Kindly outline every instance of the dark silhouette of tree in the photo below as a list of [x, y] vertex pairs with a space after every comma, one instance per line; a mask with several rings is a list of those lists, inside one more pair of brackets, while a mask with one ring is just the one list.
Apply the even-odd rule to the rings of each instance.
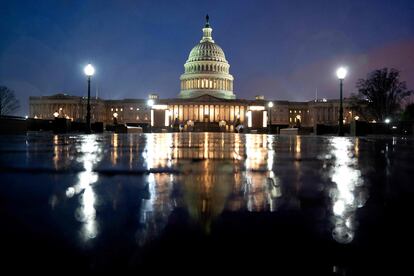
[[381, 122], [388, 117], [393, 118], [400, 110], [402, 101], [413, 93], [413, 91], [407, 89], [405, 81], [400, 81], [400, 72], [395, 69], [382, 68], [382, 69], [375, 70], [369, 74], [367, 79], [359, 79], [356, 86], [358, 90], [358, 94], [351, 95], [351, 104], [353, 109], [366, 119], [373, 119]]
[[402, 118], [400, 118], [404, 121], [414, 121], [414, 103], [410, 103], [412, 104], [407, 105], [404, 112], [403, 111]]
[[14, 113], [15, 111], [19, 109], [20, 105], [19, 106], [19, 101], [16, 99], [15, 94], [13, 90], [11, 90], [5, 86], [0, 86], [0, 116], [5, 115], [10, 115]]

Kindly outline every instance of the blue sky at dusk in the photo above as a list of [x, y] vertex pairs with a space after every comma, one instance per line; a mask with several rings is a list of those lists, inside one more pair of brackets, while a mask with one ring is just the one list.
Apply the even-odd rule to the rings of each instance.
[[304, 101], [313, 99], [317, 88], [319, 97], [338, 98], [338, 82], [335, 76], [335, 69], [340, 65], [348, 66], [350, 74], [345, 83], [345, 97], [355, 90], [355, 84], [358, 78], [364, 78], [371, 70], [388, 66], [399, 69], [410, 88], [414, 90], [414, 0], [396, 0], [342, 1], [337, 0], [311, 1], [170, 1], [131, 1], [107, 1], [67, 0], [35, 1], [1, 0], [0, 5], [0, 85], [5, 85], [14, 90], [21, 102], [20, 115], [28, 112], [28, 96], [49, 95], [61, 92], [76, 95], [86, 95], [86, 79], [83, 73], [83, 66], [90, 62], [96, 66], [96, 73], [92, 82], [94, 94], [98, 88], [100, 98], [146, 98], [149, 93], [154, 92], [165, 98], [177, 97], [179, 90], [179, 77], [183, 72], [183, 66], [191, 49], [201, 38], [205, 14], [209, 13], [215, 42], [222, 47], [231, 66], [230, 71], [235, 78], [234, 91], [237, 97], [250, 99], [259, 94], [271, 99]]

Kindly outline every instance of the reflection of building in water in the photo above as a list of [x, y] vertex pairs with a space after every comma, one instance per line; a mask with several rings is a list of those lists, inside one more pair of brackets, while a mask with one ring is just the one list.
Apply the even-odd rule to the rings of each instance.
[[[259, 95], [256, 99], [236, 99], [233, 87], [234, 78], [230, 73], [230, 65], [222, 48], [213, 40], [211, 24], [208, 20], [203, 28], [201, 41], [192, 48], [184, 65], [184, 72], [180, 77], [180, 90], [178, 98], [166, 99], [160, 99], [154, 94], [150, 94], [151, 105], [148, 104], [146, 99], [103, 100], [96, 97], [91, 102], [91, 108], [92, 122], [141, 124], [154, 127], [165, 128], [176, 122], [183, 125], [185, 130], [194, 128], [215, 131], [219, 129], [230, 131], [234, 130], [234, 126], [241, 124], [248, 128], [257, 129], [267, 128], [269, 122], [274, 125], [287, 126], [312, 126], [316, 124], [337, 124], [339, 111], [339, 100], [314, 100], [305, 102], [273, 101], [273, 106], [269, 109], [269, 102]], [[53, 119], [54, 115], [76, 121], [84, 121], [86, 116], [86, 97], [78, 97], [60, 93], [52, 96], [30, 97], [29, 101], [30, 111], [30, 118]], [[344, 119], [347, 124], [357, 116], [351, 112], [349, 100], [344, 99]], [[113, 91], [116, 95], [119, 91]]]
[[332, 150], [331, 154], [335, 159], [335, 163], [332, 170], [331, 175], [332, 182], [336, 183], [336, 187], [330, 192], [333, 203], [333, 211], [335, 222], [334, 228], [332, 234], [334, 239], [340, 243], [349, 243], [354, 239], [355, 225], [355, 210], [365, 205], [367, 195], [363, 188], [363, 183], [360, 172], [357, 168], [357, 164], [358, 160], [353, 155], [358, 153], [359, 140], [354, 141], [347, 138], [336, 137], [331, 139]]
[[[166, 224], [168, 216], [175, 207], [183, 207], [187, 209], [192, 219], [201, 222], [207, 232], [210, 228], [211, 221], [225, 210], [232, 211], [244, 210], [255, 211], [274, 211], [277, 205], [276, 201], [282, 195], [278, 179], [273, 172], [273, 165], [274, 151], [272, 147], [274, 137], [265, 135], [240, 136], [236, 135], [213, 135], [205, 133], [193, 133], [185, 134], [178, 145], [176, 138], [177, 133], [161, 134], [162, 139], [156, 138], [148, 142], [148, 147], [146, 151], [148, 162], [148, 168], [168, 168], [171, 160], [184, 159], [179, 162], [185, 164], [180, 174], [176, 175], [157, 173], [148, 175], [149, 190], [151, 198], [144, 200], [144, 207], [141, 214], [142, 222], [145, 226], [139, 232], [139, 242], [142, 243], [151, 238], [152, 233], [159, 233]], [[154, 150], [159, 150], [157, 154], [149, 154]], [[246, 161], [240, 161], [240, 156], [246, 159]], [[173, 193], [173, 185], [178, 192]], [[196, 153], [191, 153], [192, 148]]]

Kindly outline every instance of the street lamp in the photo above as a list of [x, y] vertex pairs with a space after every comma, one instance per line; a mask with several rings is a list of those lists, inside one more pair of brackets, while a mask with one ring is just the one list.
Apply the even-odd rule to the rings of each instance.
[[88, 78], [88, 91], [87, 106], [86, 125], [87, 123], [86, 129], [86, 133], [91, 133], [91, 121], [90, 123], [91, 118], [90, 109], [91, 109], [90, 104], [90, 87], [91, 75], [92, 77], [95, 71], [94, 67], [90, 64], [89, 63], [86, 67], [85, 65], [84, 72], [85, 74]]
[[268, 130], [270, 134], [271, 131], [271, 110], [273, 106], [274, 105], [272, 101], [271, 101], [269, 102], [268, 103], [269, 113], [268, 120], [269, 124], [268, 122]]
[[337, 76], [340, 81], [340, 100], [339, 117], [339, 121], [338, 136], [344, 136], [343, 125], [343, 101], [342, 97], [343, 93], [343, 81], [345, 78], [347, 74], [347, 69], [343, 67], [339, 67], [336, 72]]

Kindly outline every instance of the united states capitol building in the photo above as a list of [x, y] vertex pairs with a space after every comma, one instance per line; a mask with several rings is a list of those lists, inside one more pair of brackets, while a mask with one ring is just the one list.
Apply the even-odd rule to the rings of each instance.
[[[296, 126], [311, 127], [317, 124], [329, 124], [334, 125], [338, 123], [339, 100], [313, 100], [304, 102], [281, 101], [274, 99], [266, 99], [262, 96], [257, 96], [253, 99], [237, 99], [233, 89], [234, 78], [230, 71], [230, 65], [222, 48], [213, 39], [211, 27], [207, 16], [201, 39], [197, 45], [193, 47], [184, 65], [184, 72], [180, 77], [180, 91], [177, 98], [161, 99], [155, 94], [150, 94], [147, 99], [130, 99], [108, 100], [97, 98], [91, 98], [91, 122], [102, 122], [106, 124], [148, 125], [157, 128], [167, 128], [179, 123], [185, 130], [199, 126], [203, 130], [219, 129], [229, 131], [233, 131], [238, 124], [248, 129], [266, 129], [269, 125], [283, 127], [292, 127]], [[85, 121], [87, 99], [83, 97], [58, 94], [50, 96], [29, 97], [30, 118], [51, 119], [55, 117], [63, 117], [73, 121]], [[349, 108], [349, 104], [345, 99], [344, 104], [344, 122], [348, 123], [356, 117]]]

